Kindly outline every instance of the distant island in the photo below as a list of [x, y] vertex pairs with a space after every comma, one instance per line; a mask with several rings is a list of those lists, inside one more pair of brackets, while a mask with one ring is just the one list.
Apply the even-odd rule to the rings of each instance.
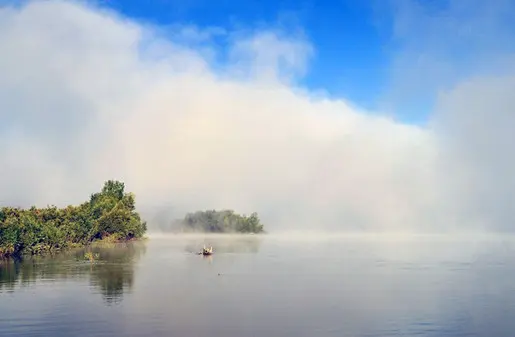
[[54, 206], [40, 209], [33, 207], [26, 209], [7, 207], [0, 208], [0, 257], [5, 257], [28, 254], [32, 255], [61, 250], [70, 247], [86, 245], [98, 240], [125, 241], [141, 238], [147, 230], [146, 222], [142, 221], [139, 214], [135, 210], [135, 196], [131, 193], [125, 193], [125, 184], [118, 181], [110, 180], [105, 183], [101, 192], [91, 195], [90, 200], [77, 206], [70, 206], [60, 209]]
[[187, 214], [183, 219], [175, 220], [172, 224], [172, 228], [184, 232], [225, 233], [264, 233], [264, 227], [259, 218], [257, 213], [253, 213], [248, 216], [236, 214], [233, 210], [223, 210], [219, 211], [213, 210], [206, 210]]

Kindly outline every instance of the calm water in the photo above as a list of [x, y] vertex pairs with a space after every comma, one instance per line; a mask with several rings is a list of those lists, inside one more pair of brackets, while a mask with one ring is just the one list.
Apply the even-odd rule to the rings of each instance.
[[[515, 336], [515, 243], [514, 239], [490, 238], [446, 239], [442, 237], [426, 237], [397, 239], [365, 237], [322, 239], [287, 239], [278, 237], [216, 238], [170, 237], [152, 239], [145, 243], [95, 249], [100, 255], [96, 264], [84, 261], [84, 251], [48, 258], [0, 264], [0, 336], [239, 336]], [[215, 248], [216, 254], [209, 258], [192, 254], [202, 247], [204, 240]]]

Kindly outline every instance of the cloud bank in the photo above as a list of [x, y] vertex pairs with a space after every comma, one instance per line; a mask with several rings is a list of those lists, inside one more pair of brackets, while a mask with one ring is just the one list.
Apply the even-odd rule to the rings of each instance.
[[153, 227], [157, 221], [202, 208], [231, 208], [243, 213], [258, 211], [270, 231], [290, 230], [395, 231], [510, 230], [514, 212], [515, 163], [509, 152], [515, 139], [510, 131], [515, 124], [515, 99], [511, 88], [515, 88], [515, 72], [504, 72], [502, 77], [470, 78], [441, 93], [430, 126], [412, 126], [363, 111], [343, 99], [333, 99], [295, 86], [296, 80], [306, 73], [314, 48], [308, 41], [270, 30], [234, 35], [225, 64], [215, 63], [216, 49], [208, 42], [213, 32], [190, 27], [167, 32], [85, 4], [56, 1], [47, 1], [0, 8], [0, 145], [0, 203], [19, 206], [76, 203], [98, 190], [106, 179], [122, 179], [129, 190], [136, 193], [138, 205]]

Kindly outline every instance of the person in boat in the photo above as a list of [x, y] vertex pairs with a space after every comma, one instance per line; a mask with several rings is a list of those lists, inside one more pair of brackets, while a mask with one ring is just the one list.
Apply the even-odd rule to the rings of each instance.
[[203, 254], [211, 254], [212, 252], [212, 248], [211, 246], [208, 250], [204, 244], [203, 249]]

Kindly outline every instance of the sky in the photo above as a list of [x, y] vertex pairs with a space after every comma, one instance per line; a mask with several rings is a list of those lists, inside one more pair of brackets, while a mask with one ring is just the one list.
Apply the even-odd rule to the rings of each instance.
[[0, 205], [65, 205], [83, 201], [108, 179], [124, 180], [129, 191], [135, 192], [139, 209], [152, 226], [197, 209], [230, 208], [242, 213], [259, 212], [269, 231], [308, 230], [440, 232], [445, 231], [512, 231], [515, 161], [510, 157], [515, 121], [515, 43], [515, 3], [505, 0], [468, 2], [401, 0], [376, 1], [302, 2], [156, 1], [146, 3], [127, 1], [0, 1], [0, 159]]
[[[245, 1], [241, 2], [231, 1], [205, 1], [201, 0], [187, 1], [166, 0], [149, 2], [143, 6], [140, 1], [118, 1], [102, 1], [100, 4], [116, 10], [130, 17], [161, 25], [191, 25], [215, 28], [229, 33], [233, 31], [264, 29], [280, 30], [284, 33], [300, 36], [308, 40], [315, 47], [309, 61], [309, 70], [298, 83], [312, 90], [320, 90], [335, 96], [343, 95], [354, 102], [369, 108], [375, 108], [385, 81], [385, 74], [390, 58], [388, 50], [390, 42], [380, 27], [372, 6], [363, 2], [346, 0], [325, 2], [305, 1]], [[218, 39], [216, 48], [223, 63], [224, 49], [227, 45], [227, 35], [220, 34]], [[424, 116], [411, 116], [422, 120]]]

